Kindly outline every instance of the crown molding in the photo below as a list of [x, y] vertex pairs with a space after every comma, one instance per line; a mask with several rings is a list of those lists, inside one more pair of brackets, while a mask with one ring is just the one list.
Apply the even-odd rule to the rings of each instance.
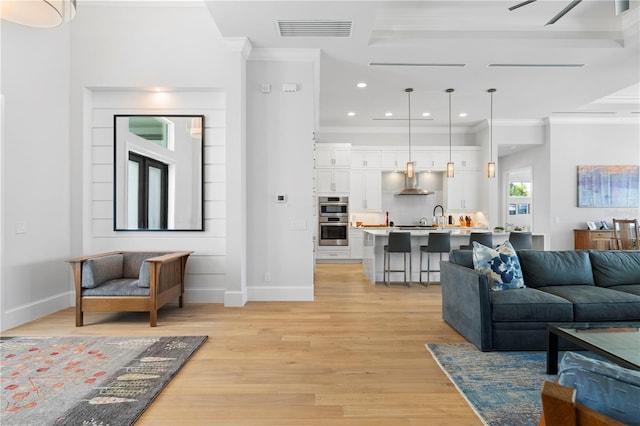
[[253, 61], [291, 61], [314, 62], [319, 62], [321, 55], [321, 49], [309, 49], [287, 48], [254, 48], [248, 60]]

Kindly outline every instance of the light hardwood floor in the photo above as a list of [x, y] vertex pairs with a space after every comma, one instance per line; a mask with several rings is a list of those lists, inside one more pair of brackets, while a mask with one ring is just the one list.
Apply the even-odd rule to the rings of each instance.
[[209, 335], [207, 341], [145, 412], [136, 425], [267, 425], [271, 426], [342, 425], [481, 425], [480, 421], [432, 358], [424, 345], [431, 342], [465, 342], [463, 338], [441, 320], [441, 287], [370, 285], [359, 265], [351, 264], [317, 264], [314, 302], [251, 302], [241, 308], [226, 308], [220, 304], [186, 304], [184, 309], [168, 306], [159, 311], [158, 328], [149, 328], [147, 313], [85, 314], [85, 327], [74, 327], [74, 309], [70, 308], [2, 333], [6, 335]]

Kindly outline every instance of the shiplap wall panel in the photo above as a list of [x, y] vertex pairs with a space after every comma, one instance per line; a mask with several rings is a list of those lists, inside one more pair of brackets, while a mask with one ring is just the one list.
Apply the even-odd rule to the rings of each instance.
[[[91, 164], [89, 180], [91, 184], [91, 251], [96, 252], [115, 250], [187, 250], [194, 251], [187, 264], [186, 286], [187, 300], [190, 292], [196, 292], [199, 301], [224, 302], [226, 262], [226, 226], [225, 139], [226, 101], [224, 93], [216, 90], [206, 89], [161, 93], [130, 91], [93, 91], [91, 117], [91, 141], [86, 142], [90, 150]], [[203, 163], [204, 162], [204, 231], [113, 231], [113, 178], [114, 133], [113, 124], [114, 116], [127, 114], [178, 115], [205, 115]]]

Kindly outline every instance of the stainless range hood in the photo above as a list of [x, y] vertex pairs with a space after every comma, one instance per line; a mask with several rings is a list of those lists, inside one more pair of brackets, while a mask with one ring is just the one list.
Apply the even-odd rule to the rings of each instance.
[[405, 172], [405, 187], [394, 195], [430, 195], [435, 193], [428, 190], [422, 189], [417, 186], [418, 182], [417, 173], [413, 173], [413, 176], [409, 177], [409, 175]]

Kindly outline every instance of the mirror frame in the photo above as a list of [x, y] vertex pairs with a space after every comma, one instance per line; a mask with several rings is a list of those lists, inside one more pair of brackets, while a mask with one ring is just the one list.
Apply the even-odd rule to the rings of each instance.
[[[114, 143], [113, 150], [113, 231], [154, 232], [197, 231], [204, 231], [205, 214], [204, 191], [204, 167], [205, 137], [204, 133], [205, 125], [205, 116], [200, 114], [114, 114], [113, 119], [113, 139]], [[123, 210], [122, 214], [118, 215], [118, 199], [122, 200], [126, 203], [127, 193], [118, 197], [118, 176], [124, 176], [125, 183], [119, 185], [125, 185], [123, 190], [126, 190], [126, 181], [128, 162], [119, 165], [118, 156], [122, 154], [120, 150], [124, 150], [124, 155], [128, 157], [129, 152], [135, 152], [141, 155], [148, 154], [145, 152], [139, 152], [129, 149], [131, 145], [126, 141], [118, 140], [118, 123], [119, 119], [133, 117], [149, 117], [166, 118], [201, 119], [200, 140], [194, 142], [199, 150], [200, 157], [199, 161], [200, 171], [200, 180], [192, 179], [191, 186], [197, 183], [200, 185], [200, 190], [198, 195], [192, 199], [194, 211], [198, 211], [200, 216], [199, 223], [194, 223], [192, 227], [168, 228], [124, 228], [122, 225], [118, 226], [118, 217], [126, 216], [127, 212]], [[178, 190], [174, 185], [174, 197]], [[169, 173], [170, 177], [175, 172], [175, 168], [174, 171]], [[120, 166], [124, 169], [120, 171]], [[195, 203], [199, 201], [199, 206]]]

